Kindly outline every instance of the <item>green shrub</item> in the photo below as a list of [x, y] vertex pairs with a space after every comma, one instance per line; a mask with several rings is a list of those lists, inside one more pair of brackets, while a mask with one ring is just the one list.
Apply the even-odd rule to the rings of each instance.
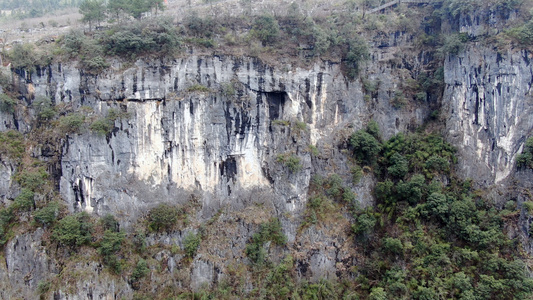
[[33, 44], [29, 43], [23, 44], [15, 44], [11, 50], [8, 54], [9, 59], [11, 60], [11, 64], [13, 68], [18, 69], [24, 69], [32, 73], [35, 69], [35, 66], [40, 63], [39, 59], [40, 55], [36, 51]]
[[369, 297], [370, 300], [385, 300], [389, 299], [386, 292], [383, 288], [379, 287], [374, 287], [376, 288], [372, 288]]
[[307, 124], [305, 122], [299, 121], [295, 121], [295, 128], [300, 131], [305, 131], [307, 127]]
[[282, 163], [288, 168], [291, 173], [295, 173], [301, 170], [302, 166], [299, 157], [293, 154], [290, 154], [286, 153], [284, 154], [280, 154], [276, 157], [276, 161], [280, 163]]
[[94, 121], [93, 121], [89, 127], [90, 130], [98, 134], [99, 135], [105, 135], [109, 133], [110, 133], [113, 128], [114, 124], [112, 124], [109, 120], [105, 119], [98, 119]]
[[119, 232], [119, 223], [116, 219], [112, 214], [106, 214], [105, 216], [100, 219], [100, 223], [101, 223], [104, 230], [109, 230], [113, 232]]
[[356, 235], [360, 235], [366, 237], [371, 234], [377, 221], [375, 217], [371, 214], [367, 213], [363, 213], [355, 218], [355, 221], [353, 225], [352, 224], [352, 229]]
[[85, 121], [85, 116], [84, 116], [80, 114], [76, 113], [75, 114], [71, 114], [64, 116], [62, 116], [59, 120], [59, 124], [58, 126], [60, 131], [64, 133], [79, 133]]
[[386, 253], [389, 253], [395, 255], [403, 255], [404, 249], [402, 242], [398, 239], [388, 237], [383, 239], [382, 243], [383, 249]]
[[363, 130], [360, 130], [351, 135], [349, 140], [350, 144], [353, 149], [355, 157], [360, 163], [369, 165], [373, 165], [376, 161], [378, 155], [381, 150], [381, 144], [374, 136]]
[[426, 161], [425, 166], [428, 170], [436, 172], [448, 172], [449, 170], [450, 164], [448, 160], [444, 158], [437, 155], [433, 155]]
[[533, 20], [531, 20], [521, 26], [513, 28], [507, 31], [507, 34], [513, 38], [521, 44], [526, 46], [528, 45], [532, 45], [533, 43]]
[[90, 130], [100, 135], [106, 135], [110, 133], [115, 126], [115, 120], [126, 119], [131, 116], [126, 112], [122, 112], [118, 110], [114, 109], [110, 109], [107, 113], [105, 117], [93, 121], [89, 127]]
[[146, 235], [143, 230], [136, 230], [132, 237], [132, 243], [134, 247], [134, 250], [138, 252], [138, 253], [142, 253], [145, 251], [146, 247]]
[[27, 188], [23, 188], [20, 194], [16, 197], [13, 205], [15, 210], [24, 211], [30, 211], [34, 206], [34, 193], [30, 190]]
[[393, 98], [391, 100], [391, 105], [396, 109], [400, 109], [407, 105], [408, 103], [408, 101], [405, 96], [401, 91], [396, 91]]
[[523, 202], [523, 207], [526, 209], [529, 214], [532, 214], [533, 212], [533, 201], [527, 201]]
[[158, 53], [164, 55], [172, 55], [180, 45], [179, 35], [176, 29], [172, 24], [171, 20], [163, 19], [151, 19], [153, 20], [121, 24], [114, 27], [105, 34], [102, 38], [102, 44], [106, 52], [110, 54], [131, 58], [146, 53]]
[[31, 191], [36, 191], [42, 188], [45, 184], [49, 174], [45, 171], [44, 167], [40, 167], [36, 169], [25, 169], [16, 174], [15, 179], [22, 187], [27, 189]]
[[187, 92], [192, 93], [192, 92], [209, 93], [211, 92], [211, 89], [203, 85], [199, 84], [193, 84], [187, 88]]
[[356, 78], [359, 74], [361, 67], [361, 65], [369, 59], [370, 59], [370, 54], [368, 45], [366, 41], [361, 37], [355, 34], [348, 40], [348, 44], [347, 46], [348, 50], [343, 59], [343, 64], [347, 70], [347, 74], [348, 78], [352, 79]]
[[264, 44], [262, 45], [272, 44], [278, 40], [279, 34], [279, 25], [276, 19], [272, 16], [266, 15], [256, 17], [252, 26], [252, 30], [251, 35], [260, 40]]
[[387, 169], [389, 174], [394, 177], [400, 179], [404, 178], [407, 173], [409, 169], [408, 162], [404, 157], [396, 152], [392, 155], [390, 159], [389, 158], [390, 165]]
[[446, 35], [443, 44], [439, 50], [442, 56], [443, 55], [449, 54], [454, 55], [456, 55], [465, 48], [465, 46], [469, 39], [468, 34], [464, 33], [460, 33], [458, 34]]
[[201, 240], [201, 235], [199, 234], [195, 234], [191, 232], [189, 232], [185, 237], [183, 242], [183, 246], [186, 256], [190, 258], [194, 257], [200, 244]]
[[137, 263], [132, 273], [131, 278], [132, 282], [136, 282], [138, 281], [148, 274], [149, 270], [149, 269], [145, 260], [141, 258]]
[[97, 40], [85, 35], [85, 33], [81, 31], [71, 31], [62, 38], [61, 43], [62, 50], [69, 56], [73, 58], [78, 58], [80, 63], [79, 67], [80, 67], [86, 72], [90, 74], [97, 74], [101, 72], [109, 66], [104, 57], [105, 55], [104, 48]]
[[9, 131], [0, 132], [0, 153], [7, 156], [12, 159], [18, 160], [21, 159], [25, 151], [24, 140], [24, 136], [20, 132], [13, 130], [7, 130]]
[[50, 202], [44, 207], [38, 210], [34, 213], [34, 220], [37, 224], [41, 225], [46, 226], [52, 225], [56, 220], [59, 214], [60, 206], [58, 202]]
[[56, 241], [60, 244], [65, 246], [72, 247], [88, 244], [92, 238], [91, 231], [92, 233], [92, 225], [90, 222], [90, 218], [88, 214], [84, 212], [73, 215], [69, 215], [59, 221], [54, 228], [52, 234], [52, 239]]
[[14, 107], [16, 106], [17, 102], [16, 100], [11, 98], [11, 97], [4, 93], [3, 93], [1, 94], [0, 95], [0, 111], [6, 113], [13, 113], [14, 111]]
[[266, 257], [266, 253], [264, 249], [264, 244], [268, 241], [278, 245], [285, 245], [287, 241], [287, 237], [283, 234], [280, 221], [277, 219], [272, 219], [267, 223], [262, 223], [258, 232], [253, 234], [251, 240], [248, 244], [246, 248], [246, 253], [248, 257], [253, 263], [257, 265], [261, 265], [265, 263]]
[[208, 48], [212, 48], [216, 46], [216, 42], [212, 39], [202, 38], [189, 38], [185, 40], [185, 41], [189, 43], [194, 44], [201, 47]]
[[103, 262], [118, 274], [121, 270], [121, 265], [116, 256], [116, 253], [120, 251], [123, 242], [125, 238], [125, 234], [122, 232], [114, 232], [110, 230], [105, 230], [103, 237], [98, 248], [99, 253], [103, 256]]
[[41, 97], [35, 100], [32, 104], [32, 106], [35, 110], [37, 114], [38, 119], [41, 121], [45, 121], [50, 120], [54, 118], [56, 114], [56, 111], [54, 106], [49, 98]]
[[237, 89], [234, 83], [233, 82], [230, 82], [226, 83], [222, 83], [220, 87], [222, 95], [223, 95], [228, 98], [230, 98], [236, 95], [237, 91]]
[[12, 209], [10, 208], [2, 208], [4, 209], [0, 209], [0, 246], [2, 246], [8, 241], [9, 235], [9, 229], [10, 223], [14, 220], [15, 216]]
[[286, 120], [275, 119], [277, 120], [272, 120], [272, 125], [284, 126], [288, 126], [290, 125], [290, 121]]
[[516, 162], [517, 168], [533, 168], [533, 137], [531, 137], [526, 140], [522, 153], [517, 155]]
[[177, 223], [183, 212], [180, 208], [166, 204], [160, 204], [154, 208], [150, 210], [148, 219], [149, 221], [149, 228], [154, 231], [159, 232], [170, 231]]
[[47, 280], [41, 280], [40, 282], [39, 280], [37, 287], [37, 291], [39, 295], [42, 295], [48, 292], [51, 288], [51, 282]]
[[201, 37], [205, 37], [209, 38], [213, 36], [216, 32], [218, 27], [215, 20], [208, 16], [204, 18], [198, 16], [197, 12], [193, 12], [192, 14], [185, 18], [185, 25], [189, 33], [194, 36]]

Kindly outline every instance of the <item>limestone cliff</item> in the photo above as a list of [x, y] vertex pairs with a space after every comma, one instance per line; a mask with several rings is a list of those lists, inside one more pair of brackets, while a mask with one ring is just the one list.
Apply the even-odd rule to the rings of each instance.
[[[152, 271], [152, 282], [165, 282], [195, 289], [218, 282], [236, 265], [246, 260], [244, 248], [259, 224], [276, 215], [289, 242], [286, 248], [268, 246], [268, 251], [279, 260], [283, 253], [292, 253], [298, 265], [298, 276], [309, 279], [334, 278], [348, 271], [356, 259], [348, 233], [351, 224], [344, 218], [321, 226], [299, 229], [307, 202], [312, 175], [339, 174], [363, 206], [372, 205], [374, 178], [369, 173], [356, 185], [351, 180], [350, 168], [353, 163], [346, 154], [348, 136], [372, 119], [378, 121], [384, 138], [414, 129], [423, 124], [433, 111], [442, 105], [441, 118], [445, 121], [446, 135], [459, 151], [459, 174], [483, 187], [507, 183], [514, 174], [514, 161], [533, 125], [531, 98], [533, 70], [529, 51], [509, 49], [502, 53], [481, 44], [470, 45], [457, 54], [447, 55], [444, 61], [444, 93], [397, 105], [394, 92], [402, 89], [405, 80], [439, 64], [430, 52], [405, 51], [407, 38], [394, 33], [373, 49], [362, 78], [380, 84], [369, 94], [361, 80], [348, 81], [337, 62], [318, 61], [306, 68], [268, 65], [258, 58], [217, 55], [188, 55], [175, 59], [139, 59], [133, 65], [114, 59], [110, 68], [98, 75], [87, 74], [76, 66], [76, 62], [54, 63], [31, 74], [13, 74], [13, 79], [27, 103], [13, 114], [1, 114], [2, 129], [15, 128], [23, 132], [34, 130], [32, 102], [40, 96], [49, 97], [54, 103], [76, 111], [83, 109], [91, 119], [102, 118], [112, 110], [122, 113], [109, 134], [99, 134], [86, 128], [78, 133], [69, 133], [58, 143], [59, 163], [53, 177], [70, 211], [84, 211], [101, 216], [110, 213], [116, 216], [124, 230], [133, 232], [148, 210], [161, 203], [193, 205], [187, 226], [171, 234], [149, 234], [147, 245], [183, 246], [183, 237], [207, 223], [208, 238], [203, 241], [198, 255], [188, 265], [183, 255], [164, 249], [152, 257], [166, 266], [165, 273]], [[79, 299], [131, 297], [133, 290], [125, 276], [108, 277], [88, 253], [81, 254], [80, 263], [74, 266], [58, 266], [53, 253], [40, 245], [43, 229], [18, 235], [5, 246], [5, 262], [2, 266], [3, 298], [10, 298], [22, 291], [25, 298], [31, 298], [39, 281], [56, 276], [72, 276], [69, 288], [54, 291], [53, 299]], [[19, 187], [10, 180], [15, 166], [2, 157], [0, 193], [4, 200], [12, 199]], [[299, 167], [291, 170], [283, 161], [288, 156], [299, 158]], [[46, 157], [44, 148], [35, 150], [37, 156]]]

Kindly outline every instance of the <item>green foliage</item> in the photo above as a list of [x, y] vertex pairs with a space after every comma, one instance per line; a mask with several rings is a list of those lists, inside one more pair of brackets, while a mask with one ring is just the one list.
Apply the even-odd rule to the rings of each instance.
[[52, 235], [52, 239], [64, 246], [67, 246], [72, 248], [78, 246], [82, 245], [87, 244], [91, 241], [92, 237], [91, 233], [92, 231], [92, 225], [90, 222], [90, 218], [88, 214], [84, 212], [73, 215], [69, 215], [65, 217], [58, 222], [53, 229]]
[[59, 122], [58, 127], [61, 132], [66, 133], [79, 133], [85, 121], [85, 116], [82, 116], [84, 115], [77, 113], [73, 113], [75, 114], [70, 114], [59, 118]]
[[195, 234], [191, 232], [189, 232], [185, 237], [183, 242], [183, 246], [185, 253], [187, 257], [192, 258], [196, 255], [196, 253], [201, 241], [201, 234]]
[[295, 285], [291, 275], [291, 271], [293, 267], [293, 260], [291, 256], [288, 256], [278, 265], [273, 268], [266, 276], [264, 285], [266, 290], [265, 291], [265, 295], [274, 299], [286, 299], [290, 297], [291, 293], [294, 289]]
[[89, 23], [89, 30], [91, 30], [93, 22], [98, 24], [105, 19], [105, 5], [104, 1], [94, 0], [84, 0], [79, 7], [79, 13], [83, 15], [82, 22]]
[[516, 164], [518, 169], [525, 168], [533, 168], [533, 137], [531, 137], [526, 140], [522, 153], [517, 155], [516, 160]]
[[42, 295], [48, 292], [51, 288], [51, 282], [47, 280], [42, 280], [38, 282], [37, 287], [37, 291], [39, 295]]
[[507, 33], [510, 37], [514, 38], [517, 42], [525, 46], [528, 46], [533, 44], [533, 19], [532, 19], [520, 26], [510, 29]]
[[269, 241], [277, 245], [285, 245], [287, 241], [286, 237], [283, 233], [281, 228], [281, 224], [279, 220], [272, 218], [268, 223], [264, 223], [260, 225], [259, 231], [254, 234], [246, 247], [246, 254], [253, 264], [259, 266], [263, 265], [266, 261], [266, 252], [264, 248], [264, 244]]
[[16, 174], [15, 179], [22, 187], [31, 191], [36, 191], [44, 186], [47, 178], [48, 178], [48, 174], [43, 167], [38, 167], [40, 168], [32, 169], [28, 168], [24, 169]]
[[199, 84], [193, 84], [187, 88], [187, 92], [192, 93], [192, 92], [207, 93], [211, 92], [211, 89], [203, 85]]
[[113, 129], [115, 125], [115, 120], [125, 119], [129, 118], [129, 114], [124, 112], [119, 111], [115, 109], [110, 109], [104, 118], [97, 119], [90, 124], [89, 129], [99, 135], [106, 135], [110, 133]]
[[307, 124], [304, 122], [300, 121], [296, 121], [294, 122], [295, 128], [299, 131], [305, 131], [307, 127]]
[[38, 119], [41, 121], [45, 121], [53, 119], [56, 113], [55, 108], [52, 102], [49, 98], [41, 97], [42, 98], [37, 98], [32, 104], [32, 106], [37, 114]]
[[101, 42], [106, 52], [110, 54], [130, 58], [134, 58], [138, 55], [152, 53], [156, 53], [162, 55], [172, 55], [179, 46], [180, 41], [179, 35], [176, 29], [172, 24], [170, 20], [164, 19], [153, 20], [123, 24], [114, 27], [103, 36]]
[[386, 292], [383, 288], [379, 287], [377, 287], [372, 289], [370, 294], [369, 297], [370, 300], [385, 300], [389, 299]]
[[402, 243], [401, 240], [394, 238], [387, 237], [382, 240], [382, 243], [383, 251], [393, 255], [403, 255], [404, 251], [404, 248]]
[[112, 122], [105, 118], [103, 119], [98, 119], [94, 121], [90, 124], [89, 129], [99, 135], [105, 135], [111, 132], [114, 126], [114, 122]]
[[275, 119], [277, 120], [272, 120], [272, 125], [283, 126], [288, 126], [290, 125], [290, 121], [286, 120]]
[[38, 224], [44, 226], [50, 226], [56, 221], [59, 214], [60, 206], [58, 202], [50, 202], [44, 207], [38, 210], [34, 213], [34, 221]]
[[343, 59], [343, 64], [347, 71], [348, 78], [352, 79], [356, 78], [359, 74], [361, 67], [363, 63], [370, 59], [370, 54], [368, 45], [366, 41], [361, 37], [357, 35], [353, 35], [348, 41], [348, 45], [347, 46], [348, 50]]
[[527, 211], [530, 215], [533, 214], [533, 201], [525, 201], [524, 203], [523, 201], [523, 206]]
[[182, 209], [176, 206], [172, 206], [167, 204], [159, 204], [159, 205], [150, 210], [148, 218], [149, 224], [150, 229], [156, 232], [167, 232], [173, 229], [173, 228], [177, 223], [179, 219], [184, 213]]
[[145, 260], [141, 258], [137, 263], [136, 266], [133, 271], [131, 276], [131, 280], [132, 282], [136, 282], [138, 281], [147, 275], [149, 271], [149, 269]]
[[98, 40], [94, 39], [80, 31], [71, 31], [62, 38], [61, 43], [61, 49], [70, 57], [79, 59], [80, 67], [86, 72], [90, 74], [98, 74], [100, 73], [109, 66], [104, 57], [104, 49]]
[[27, 71], [32, 72], [35, 70], [35, 66], [41, 63], [39, 54], [35, 49], [33, 44], [28, 43], [24, 44], [15, 44], [11, 50], [8, 54], [9, 59], [11, 60], [11, 64], [12, 68], [17, 69], [24, 69]]
[[257, 16], [252, 26], [252, 30], [251, 35], [260, 40], [264, 45], [272, 44], [277, 41], [279, 34], [279, 25], [277, 21], [273, 16], [267, 15]]
[[9, 237], [9, 228], [12, 221], [14, 220], [15, 216], [13, 211], [14, 210], [9, 207], [8, 208], [4, 208], [0, 209], [0, 246], [2, 246], [8, 241]]
[[456, 55], [464, 49], [466, 44], [469, 40], [468, 34], [464, 33], [458, 33], [460, 34], [455, 34], [447, 35], [445, 36], [443, 45], [438, 50], [441, 55], [448, 55], [446, 54]]
[[283, 154], [280, 154], [276, 156], [276, 161], [285, 165], [291, 173], [295, 173], [301, 170], [302, 167], [301, 162], [299, 157], [293, 154], [287, 153]]
[[351, 135], [349, 142], [353, 149], [355, 158], [357, 159], [359, 163], [370, 165], [373, 165], [376, 161], [377, 156], [381, 150], [381, 143], [372, 135], [366, 131], [360, 130]]
[[409, 166], [408, 165], [408, 161], [403, 156], [396, 152], [396, 153], [393, 154], [389, 160], [391, 165], [387, 168], [388, 172], [392, 177], [401, 179], [404, 178], [408, 171]]
[[98, 249], [99, 253], [103, 256], [103, 262], [118, 274], [121, 270], [121, 265], [116, 256], [116, 253], [120, 251], [123, 242], [125, 238], [125, 234], [122, 232], [116, 232], [109, 230], [105, 230], [102, 240], [100, 242]]
[[29, 211], [33, 208], [35, 204], [34, 199], [34, 194], [31, 190], [27, 188], [23, 188], [20, 193], [15, 199], [13, 206], [14, 209], [20, 211]]
[[363, 237], [368, 237], [372, 232], [375, 226], [377, 221], [373, 214], [371, 213], [366, 212], [359, 215], [355, 217], [355, 220], [353, 226], [352, 224], [352, 229], [356, 235], [359, 235]]
[[116, 219], [112, 214], [106, 214], [105, 216], [100, 219], [100, 223], [101, 223], [104, 230], [108, 230], [112, 232], [119, 232], [119, 223]]
[[217, 30], [217, 26], [216, 21], [212, 18], [208, 16], [204, 18], [200, 17], [196, 12], [195, 11], [185, 19], [185, 25], [189, 33], [194, 36], [198, 37], [202, 37], [211, 38]]
[[13, 130], [6, 131], [0, 132], [0, 154], [5, 155], [12, 159], [18, 160], [21, 159], [25, 151], [24, 140], [24, 136], [20, 132]]
[[354, 184], [358, 184], [363, 176], [364, 174], [363, 170], [360, 166], [356, 165], [350, 169], [350, 173], [352, 174], [352, 183]]
[[14, 111], [14, 107], [16, 106], [17, 102], [16, 100], [11, 98], [11, 97], [4, 93], [3, 93], [1, 94], [0, 95], [0, 111], [6, 113], [13, 113]]

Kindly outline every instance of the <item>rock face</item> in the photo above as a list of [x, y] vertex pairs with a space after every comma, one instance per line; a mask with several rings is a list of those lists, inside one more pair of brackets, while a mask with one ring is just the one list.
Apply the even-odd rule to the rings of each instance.
[[[375, 116], [388, 136], [422, 122], [427, 109], [397, 110], [390, 107], [387, 92], [366, 104], [359, 82], [347, 82], [336, 64], [316, 64], [308, 70], [298, 69], [284, 72], [253, 58], [191, 56], [173, 61], [139, 61], [131, 68], [124, 70], [121, 64], [115, 63], [112, 69], [97, 77], [85, 75], [72, 65], [50, 66], [46, 72], [41, 72], [32, 77], [32, 86], [36, 94], [49, 95], [58, 103], [66, 103], [75, 107], [90, 106], [97, 115], [104, 115], [111, 109], [120, 110], [129, 116], [115, 122], [116, 127], [108, 137], [89, 132], [69, 136], [65, 144], [61, 161], [62, 173], [59, 189], [73, 209], [80, 208], [102, 215], [109, 212], [119, 216], [127, 224], [137, 218], [138, 214], [158, 202], [185, 202], [190, 194], [199, 194], [202, 199], [202, 216], [208, 218], [221, 207], [230, 205], [234, 210], [244, 207], [243, 196], [252, 190], [263, 189], [269, 192], [278, 211], [299, 215], [305, 206], [308, 185], [313, 168], [308, 147], [337, 143], [331, 134], [347, 127], [359, 128], [370, 119], [376, 106]], [[280, 159], [295, 156], [300, 160], [301, 168], [295, 172], [288, 171]], [[395, 84], [395, 78], [384, 82], [381, 88], [388, 90]]]
[[[387, 37], [373, 50], [372, 58], [362, 76], [365, 80], [378, 83], [375, 92], [367, 93], [362, 82], [346, 80], [338, 64], [325, 62], [314, 64], [307, 69], [268, 66], [257, 58], [222, 56], [189, 56], [174, 60], [139, 60], [132, 66], [115, 61], [109, 70], [97, 76], [86, 74], [73, 63], [54, 64], [33, 73], [29, 82], [17, 76], [19, 89], [26, 94], [28, 105], [35, 97], [48, 96], [55, 104], [86, 112], [88, 121], [102, 119], [111, 112], [120, 116], [109, 134], [99, 134], [88, 129], [67, 136], [63, 141], [57, 179], [60, 193], [72, 211], [83, 210], [101, 216], [110, 213], [118, 217], [122, 228], [132, 231], [139, 219], [151, 208], [160, 203], [184, 204], [194, 202], [199, 206], [190, 217], [193, 224], [211, 223], [206, 229], [208, 233], [193, 261], [184, 268], [183, 257], [164, 249], [153, 258], [165, 264], [163, 275], [151, 275], [154, 282], [161, 276], [176, 286], [198, 288], [218, 282], [232, 264], [244, 263], [246, 243], [261, 223], [273, 216], [279, 218], [298, 268], [298, 275], [308, 279], [334, 278], [354, 264], [355, 256], [345, 229], [350, 226], [345, 217], [329, 224], [298, 230], [307, 202], [309, 186], [313, 175], [327, 176], [333, 172], [340, 175], [362, 205], [372, 205], [374, 180], [369, 174], [356, 185], [352, 184], [346, 144], [348, 136], [372, 119], [378, 121], [384, 138], [421, 126], [434, 108], [442, 104], [449, 139], [459, 150], [459, 174], [474, 178], [481, 187], [504, 183], [513, 173], [514, 161], [533, 125], [531, 101], [532, 68], [528, 51], [510, 51], [501, 54], [480, 45], [447, 57], [444, 63], [445, 90], [442, 99], [435, 98], [398, 107], [394, 102], [394, 93], [402, 88], [402, 82], [435, 64], [430, 53], [401, 53], [401, 35]], [[41, 249], [40, 242], [43, 232], [39, 229], [35, 233], [16, 236], [6, 247], [2, 290], [35, 289], [38, 282], [47, 279], [46, 274], [58, 272], [52, 260]], [[53, 299], [130, 298], [133, 292], [131, 285], [123, 278], [107, 278], [99, 263], [88, 261], [72, 267], [87, 276], [73, 281], [70, 290], [57, 290]], [[26, 114], [2, 115], [2, 129], [15, 127], [24, 132], [30, 131], [32, 123], [28, 119], [32, 112], [29, 108]], [[3, 160], [0, 166], [0, 197], [13, 199], [12, 185], [8, 180], [16, 167]], [[186, 230], [161, 236], [153, 235], [147, 238], [149, 245], [162, 244], [181, 248]], [[284, 250], [268, 244], [266, 250], [279, 258]], [[298, 162], [295, 168], [286, 163], [288, 158]], [[22, 265], [31, 256], [31, 265]], [[25, 279], [26, 274], [35, 274], [29, 280]]]
[[491, 49], [480, 47], [471, 47], [457, 55], [449, 56], [445, 63], [445, 74], [446, 86], [443, 103], [447, 114], [446, 125], [450, 142], [459, 149], [460, 169], [458, 173], [465, 177], [473, 178], [479, 185], [486, 186], [501, 183], [512, 173], [516, 156], [521, 150], [527, 136], [529, 136], [533, 127], [533, 95], [531, 89], [533, 81], [531, 55], [528, 51], [514, 51], [510, 50], [505, 53], [496, 53]]

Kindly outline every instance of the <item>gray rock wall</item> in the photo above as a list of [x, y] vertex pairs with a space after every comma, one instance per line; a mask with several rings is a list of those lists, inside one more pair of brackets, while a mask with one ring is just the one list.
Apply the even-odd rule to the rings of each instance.
[[524, 51], [509, 50], [503, 53], [497, 53], [492, 49], [475, 45], [456, 55], [449, 55], [445, 62], [445, 76], [446, 86], [443, 103], [444, 109], [447, 115], [446, 125], [449, 141], [459, 149], [459, 174], [465, 178], [473, 178], [479, 185], [486, 186], [501, 183], [513, 173], [516, 155], [520, 153], [525, 140], [531, 133], [533, 126], [533, 95], [531, 89], [533, 81], [533, 69], [531, 63], [531, 53]]

